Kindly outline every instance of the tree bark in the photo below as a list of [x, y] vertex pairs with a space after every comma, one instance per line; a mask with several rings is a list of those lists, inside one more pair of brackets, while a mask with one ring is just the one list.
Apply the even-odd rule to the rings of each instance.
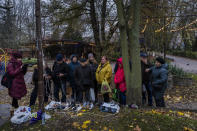
[[100, 37], [99, 25], [96, 15], [97, 17], [95, 7], [95, 0], [89, 0], [90, 6], [90, 13], [91, 23], [93, 31], [95, 43], [96, 44], [99, 51], [100, 52], [102, 52], [102, 49], [100, 48], [101, 44]]
[[36, 36], [37, 52], [38, 68], [38, 93], [39, 105], [39, 109], [41, 109], [44, 113], [44, 96], [43, 98], [44, 92], [43, 77], [43, 59], [42, 55], [43, 57], [42, 50], [42, 43], [41, 28], [41, 17], [40, 4], [40, 0], [35, 0], [35, 6], [36, 12], [35, 10], [36, 18]]
[[102, 41], [104, 44], [106, 40], [105, 35], [105, 26], [106, 12], [106, 5], [107, 7], [106, 3], [107, 5], [107, 0], [103, 0], [102, 10], [101, 17], [101, 33]]
[[141, 105], [142, 100], [141, 94], [142, 96], [141, 90], [142, 86], [141, 69], [140, 52], [139, 33], [140, 35], [139, 28], [140, 20], [140, 16], [141, 0], [133, 0], [132, 4], [133, 8], [132, 14], [133, 12], [133, 18], [132, 31], [130, 31], [131, 40], [130, 43], [131, 44], [130, 48], [132, 64], [131, 76], [130, 79], [132, 86], [127, 92], [127, 100], [133, 104]]
[[[129, 59], [128, 47], [127, 34], [126, 24], [124, 14], [124, 12], [123, 3], [119, 0], [114, 1], [116, 2], [117, 7], [117, 11], [119, 22], [120, 37], [120, 41], [122, 53], [123, 63], [125, 78], [126, 80], [127, 90], [130, 90], [131, 88], [131, 82], [129, 81], [130, 75]], [[130, 94], [127, 94], [127, 98], [128, 96]], [[129, 102], [128, 100], [127, 102]]]

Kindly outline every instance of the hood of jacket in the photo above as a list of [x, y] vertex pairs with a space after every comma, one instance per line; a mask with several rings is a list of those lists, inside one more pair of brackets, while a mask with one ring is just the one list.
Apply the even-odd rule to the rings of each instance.
[[[118, 58], [120, 59], [117, 59], [117, 63], [120, 64], [121, 64], [121, 68], [123, 68], [123, 62], [122, 58]], [[119, 69], [119, 66], [118, 67]]]

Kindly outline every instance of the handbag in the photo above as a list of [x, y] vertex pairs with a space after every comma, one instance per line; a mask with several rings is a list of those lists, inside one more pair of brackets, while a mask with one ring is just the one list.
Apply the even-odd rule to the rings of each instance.
[[101, 86], [101, 94], [110, 93], [111, 93], [111, 88], [108, 83], [106, 79], [104, 79]]
[[1, 85], [7, 88], [11, 88], [12, 87], [12, 83], [13, 79], [7, 72], [3, 75], [1, 82]]

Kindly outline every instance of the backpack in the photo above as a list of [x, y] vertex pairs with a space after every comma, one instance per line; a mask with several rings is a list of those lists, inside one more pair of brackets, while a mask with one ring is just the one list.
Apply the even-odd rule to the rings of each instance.
[[12, 87], [12, 83], [13, 79], [7, 72], [3, 75], [1, 82], [1, 85], [7, 88], [11, 88]]

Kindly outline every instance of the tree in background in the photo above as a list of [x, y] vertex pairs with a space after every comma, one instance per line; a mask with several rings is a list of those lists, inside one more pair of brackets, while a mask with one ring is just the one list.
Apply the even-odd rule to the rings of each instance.
[[7, 2], [6, 0], [0, 8], [1, 8], [0, 12], [1, 10], [2, 21], [0, 23], [0, 36], [1, 42], [0, 40], [1, 47], [7, 48], [5, 47], [11, 47], [13, 48], [17, 46], [16, 43], [16, 37], [17, 27], [15, 25], [15, 18], [13, 10], [13, 5], [11, 1], [9, 0]]

